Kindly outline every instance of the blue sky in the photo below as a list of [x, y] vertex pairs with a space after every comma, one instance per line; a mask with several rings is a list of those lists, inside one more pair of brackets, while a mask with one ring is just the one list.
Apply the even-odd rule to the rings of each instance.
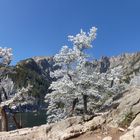
[[126, 52], [133, 52], [140, 51], [140, 0], [0, 0], [0, 47], [9, 47], [13, 48], [14, 57], [12, 64], [14, 64], [20, 60], [30, 57], [35, 56], [49, 56], [53, 55], [58, 52], [61, 47], [66, 44], [71, 45], [67, 40], [67, 35], [74, 35], [79, 32], [81, 28], [86, 31], [93, 26], [97, 26], [98, 30], [97, 40], [93, 43], [94, 47], [89, 51], [89, 54], [97, 59], [103, 55], [111, 56], [120, 54]]

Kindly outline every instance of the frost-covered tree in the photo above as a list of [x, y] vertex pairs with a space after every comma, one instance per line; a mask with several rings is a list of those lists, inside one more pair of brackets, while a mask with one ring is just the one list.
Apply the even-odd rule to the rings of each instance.
[[121, 81], [123, 75], [123, 71], [122, 66], [115, 67], [108, 69], [110, 65], [108, 59], [107, 64], [102, 62], [102, 66], [106, 70], [100, 69], [100, 63], [98, 67], [96, 63], [95, 59], [93, 62], [88, 60], [88, 55], [84, 51], [92, 47], [92, 42], [96, 37], [96, 30], [98, 30], [94, 27], [91, 28], [89, 33], [86, 33], [81, 30], [81, 32], [75, 36], [68, 36], [69, 41], [71, 41], [73, 45], [70, 49], [68, 46], [63, 46], [58, 54], [54, 56], [55, 65], [59, 66], [60, 68], [51, 73], [51, 77], [57, 80], [51, 83], [50, 89], [52, 92], [46, 95], [46, 102], [48, 103], [47, 118], [47, 123], [55, 122], [68, 116], [73, 113], [76, 104], [79, 100], [79, 102], [76, 109], [83, 111], [80, 113], [87, 113], [90, 109], [93, 113], [93, 106], [98, 106], [93, 102], [99, 102], [100, 107], [102, 105], [108, 95], [109, 94], [114, 95], [123, 91], [125, 86]]
[[25, 89], [25, 87], [23, 87], [20, 89], [15, 89], [13, 81], [7, 76], [7, 77], [2, 79], [0, 85], [1, 92], [0, 97], [1, 95], [1, 100], [0, 107], [2, 107], [6, 106], [12, 109], [14, 109], [18, 106], [24, 105], [27, 104], [33, 104], [35, 99], [36, 98], [32, 98], [34, 97], [28, 95], [28, 93], [31, 89], [32, 87], [29, 83], [28, 85]]
[[14, 87], [14, 84], [12, 80], [7, 76], [8, 77], [6, 77], [2, 79], [1, 78], [0, 87], [0, 102], [1, 118], [1, 130], [4, 131], [8, 131], [8, 124], [7, 111], [10, 112], [10, 113], [12, 116], [17, 128], [21, 128], [21, 127], [17, 121], [16, 120], [15, 114], [12, 110], [18, 107], [19, 106], [26, 104], [33, 103], [34, 100], [36, 100], [32, 97], [28, 96], [28, 94], [29, 90], [33, 87], [30, 85], [28, 85], [25, 89], [24, 87], [18, 90], [17, 91]]
[[[13, 82], [8, 76], [4, 76], [5, 74], [3, 70], [3, 67], [7, 67], [10, 63], [12, 59], [12, 49], [10, 48], [0, 48], [0, 67], [1, 65], [0, 70], [1, 71], [3, 72], [0, 72], [0, 104], [1, 122], [1, 130], [4, 131], [8, 131], [8, 120], [6, 111], [9, 110], [11, 111], [12, 108], [15, 108], [20, 105], [25, 104], [33, 103], [33, 101], [36, 100], [32, 97], [28, 95], [29, 90], [33, 87], [29, 84], [25, 89], [24, 87], [18, 90], [16, 90]], [[14, 120], [17, 127], [18, 128], [20, 128], [20, 126], [16, 120], [14, 113], [13, 116], [13, 120]]]
[[98, 30], [94, 27], [92, 27], [88, 33], [84, 32], [81, 29], [81, 32], [75, 36], [68, 36], [69, 41], [71, 41], [73, 45], [72, 49], [67, 46], [63, 46], [59, 53], [54, 56], [55, 65], [56, 65], [62, 68], [58, 69], [51, 73], [51, 76], [57, 79], [56, 81], [52, 82], [50, 88], [52, 91], [51, 93], [46, 95], [46, 100], [49, 104], [47, 114], [47, 120], [48, 122], [52, 122], [57, 121], [67, 116], [70, 112], [71, 108], [71, 104], [77, 101], [77, 97], [81, 96], [83, 97], [84, 107], [84, 112], [87, 113], [87, 104], [86, 97], [91, 91], [88, 89], [91, 83], [93, 83], [91, 76], [88, 73], [87, 69], [85, 68], [88, 57], [85, 52], [85, 50], [92, 47], [92, 42], [96, 37], [96, 30]]

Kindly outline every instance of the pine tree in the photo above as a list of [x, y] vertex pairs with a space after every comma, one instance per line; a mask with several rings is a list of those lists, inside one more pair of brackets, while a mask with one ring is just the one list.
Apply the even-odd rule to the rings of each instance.
[[51, 73], [51, 77], [56, 78], [56, 81], [52, 82], [50, 88], [52, 91], [51, 93], [46, 95], [46, 100], [49, 104], [47, 114], [47, 121], [50, 122], [54, 122], [66, 117], [70, 114], [70, 109], [72, 113], [73, 112], [75, 105], [77, 101], [77, 97], [81, 96], [83, 97], [84, 113], [87, 113], [87, 94], [92, 90], [88, 88], [93, 83], [92, 78], [86, 67], [88, 58], [88, 55], [86, 55], [85, 50], [91, 48], [92, 46], [92, 42], [96, 37], [96, 30], [98, 30], [94, 27], [92, 27], [89, 33], [83, 32], [81, 29], [81, 32], [75, 36], [68, 36], [69, 41], [71, 41], [73, 45], [72, 49], [67, 46], [63, 46], [60, 51], [59, 53], [54, 56], [55, 65], [59, 66], [60, 68]]

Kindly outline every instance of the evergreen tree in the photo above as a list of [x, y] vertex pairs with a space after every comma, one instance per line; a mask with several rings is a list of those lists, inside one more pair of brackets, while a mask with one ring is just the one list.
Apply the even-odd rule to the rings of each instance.
[[56, 78], [56, 81], [52, 82], [50, 88], [52, 91], [51, 93], [46, 95], [46, 100], [49, 104], [47, 114], [47, 121], [50, 122], [54, 122], [66, 117], [70, 114], [70, 109], [72, 113], [77, 100], [78, 102], [77, 97], [83, 96], [84, 113], [87, 113], [87, 95], [92, 92], [89, 88], [93, 82], [93, 76], [90, 76], [86, 67], [87, 62], [88, 58], [88, 55], [86, 55], [85, 50], [91, 48], [92, 46], [92, 42], [96, 37], [96, 30], [98, 30], [94, 27], [92, 27], [88, 33], [84, 32], [81, 29], [81, 32], [75, 36], [68, 36], [69, 41], [71, 41], [73, 45], [72, 49], [67, 46], [63, 46], [60, 51], [59, 53], [54, 56], [55, 65], [59, 66], [60, 68], [51, 73], [52, 77]]

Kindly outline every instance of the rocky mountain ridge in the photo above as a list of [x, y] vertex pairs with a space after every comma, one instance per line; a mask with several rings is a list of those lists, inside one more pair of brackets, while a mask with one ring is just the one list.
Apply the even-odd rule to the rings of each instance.
[[[54, 64], [53, 57], [47, 57], [43, 56], [43, 57], [36, 56], [28, 59], [23, 60], [17, 63], [15, 66], [4, 68], [4, 74], [8, 74], [10, 78], [14, 81], [16, 88], [26, 87], [30, 81], [31, 84], [33, 84], [33, 89], [31, 92], [32, 95], [40, 99], [41, 99], [41, 103], [44, 99], [44, 96], [49, 92], [48, 88], [53, 80], [55, 80], [50, 77], [50, 72], [58, 68], [59, 67], [54, 66]], [[94, 60], [91, 62], [92, 66], [91, 68], [93, 72], [94, 70], [100, 73], [108, 73], [108, 74], [114, 69], [120, 69], [123, 71], [123, 75], [121, 81], [121, 82], [130, 83], [134, 77], [133, 83], [135, 83], [135, 80], [139, 80], [140, 66], [140, 52], [136, 52], [138, 53], [126, 54], [125, 54], [115, 57], [102, 57], [102, 58], [98, 60]]]

